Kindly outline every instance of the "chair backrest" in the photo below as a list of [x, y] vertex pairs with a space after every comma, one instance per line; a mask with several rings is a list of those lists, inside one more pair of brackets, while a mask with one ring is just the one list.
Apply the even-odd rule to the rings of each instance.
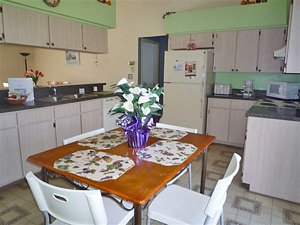
[[51, 185], [42, 181], [38, 178], [30, 171], [26, 176], [27, 182], [28, 182], [33, 195], [37, 203], [39, 210], [43, 212], [48, 212], [52, 216], [57, 219], [65, 223], [76, 225], [89, 224], [107, 224], [107, 217], [104, 206], [100, 190], [79, 190], [67, 189]]
[[238, 154], [234, 153], [232, 157], [228, 167], [225, 173], [224, 178], [218, 180], [218, 181], [211, 196], [210, 200], [205, 210], [205, 214], [211, 219], [214, 218], [218, 219], [222, 210], [223, 206], [225, 202], [228, 188], [232, 181], [234, 177], [237, 173], [239, 169], [241, 157]]
[[178, 126], [172, 125], [161, 123], [156, 123], [156, 127], [160, 128], [164, 128], [176, 130], [183, 131], [191, 133], [196, 133], [198, 132], [197, 129], [189, 128]]
[[100, 128], [102, 129], [99, 129], [91, 131], [75, 136], [68, 138], [63, 140], [63, 145], [64, 145], [78, 141], [82, 139], [90, 137], [98, 134], [106, 132], [104, 128]]

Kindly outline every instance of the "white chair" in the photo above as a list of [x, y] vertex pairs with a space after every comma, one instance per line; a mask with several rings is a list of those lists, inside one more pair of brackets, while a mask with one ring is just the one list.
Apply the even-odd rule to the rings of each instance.
[[148, 216], [147, 225], [150, 225], [150, 220], [153, 219], [165, 224], [183, 224], [188, 225], [194, 224], [201, 225], [205, 224], [206, 225], [217, 224], [220, 217], [220, 224], [224, 225], [223, 212], [223, 206], [225, 202], [228, 188], [239, 169], [239, 165], [241, 158], [238, 154], [235, 153], [232, 158], [223, 178], [218, 181], [211, 197], [199, 193], [177, 185], [171, 185], [167, 187], [159, 194], [153, 200], [148, 209]]
[[[26, 176], [27, 181], [38, 206], [39, 210], [43, 212], [46, 225], [66, 225], [64, 224], [80, 225], [84, 224], [87, 225], [114, 224], [112, 225], [121, 224], [126, 224], [133, 218], [134, 212], [133, 210], [128, 211], [122, 208], [113, 200], [102, 196], [100, 190], [72, 190], [54, 186], [44, 182], [39, 179], [30, 171]], [[56, 219], [53, 223], [50, 223], [49, 214]]]
[[103, 128], [99, 129], [91, 131], [75, 136], [68, 138], [63, 140], [63, 145], [64, 145], [78, 141], [82, 139], [90, 137], [96, 135], [100, 134], [105, 132], [105, 130], [106, 129]]
[[[192, 189], [192, 170], [191, 165], [190, 163], [187, 167], [182, 170], [170, 181], [165, 185], [168, 186], [172, 184], [184, 174], [187, 172], [188, 172], [189, 180], [189, 189]], [[197, 129], [183, 127], [166, 124], [160, 123], [156, 123], [156, 127], [159, 128], [165, 128], [175, 130], [183, 131], [191, 133], [196, 133], [198, 132]]]

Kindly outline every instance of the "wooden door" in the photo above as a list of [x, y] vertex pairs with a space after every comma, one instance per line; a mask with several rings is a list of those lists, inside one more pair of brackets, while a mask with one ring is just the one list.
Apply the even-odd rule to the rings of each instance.
[[227, 31], [225, 32], [217, 32], [215, 33], [214, 44], [215, 49], [214, 50], [214, 71], [217, 72], [226, 72], [235, 71], [235, 57], [236, 45], [237, 31]]
[[239, 30], [237, 34], [237, 42], [235, 58], [235, 71], [240, 72], [255, 72], [256, 70], [257, 62], [258, 50], [259, 34], [259, 30]]
[[54, 16], [49, 16], [49, 22], [50, 38], [51, 46], [49, 47], [56, 48], [66, 49], [73, 50], [82, 50], [82, 32], [81, 23], [77, 21], [65, 19], [60, 17]]
[[274, 51], [283, 48], [285, 44], [286, 28], [271, 28], [269, 29], [261, 29], [260, 31], [259, 46], [258, 58], [257, 69], [258, 72], [274, 72], [278, 73], [283, 71], [283, 60], [279, 60], [274, 58]]
[[5, 29], [5, 39], [6, 43], [12, 43], [17, 44], [38, 46], [43, 47], [47, 47], [49, 43], [48, 17], [48, 14], [40, 13], [26, 9], [24, 9], [7, 5], [3, 5], [3, 21]]
[[202, 32], [200, 33], [195, 33], [191, 34], [191, 42], [195, 43], [196, 47], [199, 48], [212, 48], [213, 46], [213, 33], [211, 32]]
[[107, 53], [108, 51], [108, 38], [107, 29], [97, 26], [86, 24], [82, 24], [83, 40], [83, 49], [88, 52], [103, 53]]
[[191, 37], [190, 34], [177, 34], [175, 35], [170, 35], [169, 38], [169, 49], [173, 50], [180, 49], [184, 49], [186, 50], [190, 41]]

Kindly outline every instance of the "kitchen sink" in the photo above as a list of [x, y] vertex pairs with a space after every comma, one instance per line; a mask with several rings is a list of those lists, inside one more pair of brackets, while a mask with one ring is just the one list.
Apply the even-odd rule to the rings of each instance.
[[68, 94], [70, 95], [66, 95], [52, 96], [44, 97], [36, 99], [37, 101], [46, 102], [56, 102], [69, 100], [78, 99], [93, 97], [98, 97], [98, 95], [96, 94]]

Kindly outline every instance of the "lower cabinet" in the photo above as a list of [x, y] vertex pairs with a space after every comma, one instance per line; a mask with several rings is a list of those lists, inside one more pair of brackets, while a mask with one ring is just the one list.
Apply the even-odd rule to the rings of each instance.
[[102, 99], [95, 99], [93, 100], [85, 101], [81, 102], [81, 117], [82, 133], [83, 133], [98, 129], [103, 128], [103, 124], [102, 107]]
[[21, 160], [20, 149], [18, 138], [18, 134], [17, 123], [16, 113], [4, 113], [0, 115], [0, 141], [1, 145], [0, 150], [0, 187], [21, 179], [23, 177], [23, 173]]
[[54, 116], [53, 107], [47, 107], [43, 108], [29, 110], [21, 111], [17, 113], [19, 132], [19, 138], [21, 154], [23, 170], [24, 177], [28, 171], [36, 172], [40, 171], [40, 167], [38, 167], [28, 162], [27, 161], [28, 156], [56, 147], [56, 139], [54, 123]]
[[246, 100], [227, 99], [221, 98], [209, 98], [208, 101], [207, 122], [207, 126], [206, 130], [207, 134], [216, 136], [216, 142], [240, 147], [244, 146], [245, 139], [246, 125], [246, 118], [245, 114], [248, 110], [254, 103], [254, 101]]
[[81, 128], [80, 107], [80, 103], [72, 103], [68, 104], [64, 104], [60, 105], [54, 107], [55, 120], [56, 138], [56, 142], [57, 146], [59, 146], [63, 144], [63, 140], [67, 138], [81, 134]]
[[300, 155], [299, 151], [300, 147], [300, 121], [293, 121], [254, 117], [248, 117], [247, 128], [247, 134], [243, 162], [243, 174], [242, 179], [243, 183], [249, 184], [250, 191], [283, 199], [295, 202], [300, 203], [300, 178], [299, 174], [300, 168]]

